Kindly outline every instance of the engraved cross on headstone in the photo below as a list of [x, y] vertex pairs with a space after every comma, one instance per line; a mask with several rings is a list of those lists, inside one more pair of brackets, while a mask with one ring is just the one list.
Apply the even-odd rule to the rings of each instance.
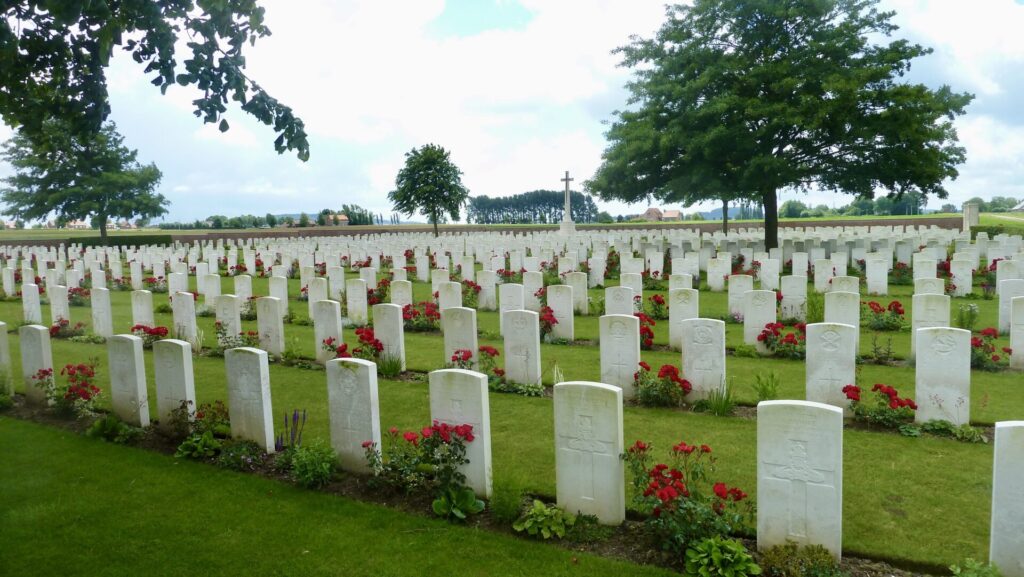
[[789, 537], [803, 538], [807, 537], [807, 522], [811, 515], [810, 505], [807, 490], [809, 485], [824, 485], [833, 488], [826, 476], [831, 476], [832, 470], [816, 469], [808, 462], [807, 447], [807, 441], [792, 439], [789, 442], [789, 452], [786, 463], [765, 463], [773, 467], [771, 475], [773, 479], [789, 481], [789, 503], [788, 508], [789, 516], [787, 533]]

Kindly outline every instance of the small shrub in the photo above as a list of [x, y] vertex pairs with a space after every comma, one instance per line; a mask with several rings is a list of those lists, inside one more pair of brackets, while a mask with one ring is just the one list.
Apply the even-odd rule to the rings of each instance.
[[994, 328], [989, 327], [980, 331], [980, 335], [971, 338], [971, 368], [989, 371], [995, 371], [1007, 367], [1012, 350], [1008, 347], [1002, 347], [1002, 355], [997, 354], [995, 342], [999, 332]]
[[517, 532], [525, 532], [532, 537], [540, 537], [545, 540], [555, 537], [560, 539], [565, 537], [566, 533], [575, 524], [575, 516], [554, 505], [546, 504], [539, 500], [534, 500], [531, 507], [512, 525]]
[[0, 411], [10, 409], [13, 405], [13, 400], [6, 390], [0, 390]]
[[240, 471], [253, 471], [258, 469], [266, 460], [266, 453], [255, 442], [249, 441], [231, 441], [223, 444], [221, 452], [217, 460], [217, 465], [231, 470]]
[[694, 409], [700, 412], [707, 412], [717, 416], [728, 416], [732, 415], [736, 407], [736, 403], [730, 387], [720, 387], [711, 390], [706, 397], [695, 404]]
[[485, 506], [483, 501], [476, 498], [475, 494], [471, 488], [452, 485], [441, 492], [432, 503], [432, 509], [437, 516], [447, 519], [466, 520], [468, 516], [482, 512]]
[[943, 420], [930, 420], [920, 425], [920, 430], [926, 433], [937, 436], [953, 438], [961, 442], [974, 443], [988, 443], [988, 438], [983, 435], [981, 431], [967, 423], [958, 426], [949, 421]]
[[567, 541], [580, 544], [592, 544], [607, 540], [615, 533], [615, 528], [600, 523], [596, 516], [592, 515], [577, 515], [574, 525], [567, 532], [565, 539]]
[[142, 435], [143, 429], [132, 426], [122, 421], [117, 416], [109, 414], [94, 421], [86, 431], [86, 436], [100, 439], [117, 444], [128, 444], [132, 443]]
[[175, 456], [196, 459], [204, 459], [211, 458], [217, 455], [221, 448], [221, 442], [214, 437], [212, 432], [208, 430], [202, 433], [194, 433], [188, 436], [178, 447]]
[[738, 541], [715, 536], [704, 540], [687, 549], [685, 565], [687, 574], [703, 577], [743, 577], [761, 574], [761, 569], [755, 562], [744, 546]]
[[973, 331], [976, 324], [977, 324], [980, 312], [977, 304], [969, 303], [971, 304], [963, 304], [959, 306], [957, 315], [956, 326], [965, 330]]
[[759, 402], [763, 401], [774, 400], [778, 398], [778, 392], [781, 384], [781, 380], [777, 373], [773, 371], [766, 374], [758, 372], [755, 376], [755, 381], [752, 386]]
[[897, 429], [913, 420], [917, 405], [912, 399], [900, 397], [898, 392], [893, 387], [882, 384], [875, 384], [870, 392], [874, 393], [874, 401], [862, 400], [862, 391], [860, 387], [851, 384], [843, 387], [842, 391], [848, 400], [855, 419], [886, 428]]
[[663, 365], [655, 377], [651, 372], [651, 368], [646, 362], [640, 361], [638, 370], [634, 375], [634, 380], [637, 401], [643, 406], [683, 406], [686, 395], [693, 389], [690, 382], [680, 377], [679, 370], [673, 365]]
[[501, 523], [511, 525], [519, 518], [523, 502], [523, 494], [521, 488], [506, 480], [494, 480], [492, 494], [488, 504], [492, 517]]
[[328, 484], [335, 471], [337, 463], [337, 457], [333, 449], [324, 440], [318, 439], [311, 443], [295, 448], [291, 458], [291, 472], [293, 477], [298, 484], [307, 488], [319, 488]]
[[402, 361], [400, 357], [393, 355], [381, 355], [377, 363], [377, 369], [379, 374], [387, 378], [392, 378], [401, 374], [402, 370]]
[[733, 351], [734, 356], [742, 358], [758, 358], [761, 356], [758, 352], [755, 346], [743, 344], [737, 344]]
[[765, 577], [842, 577], [843, 573], [830, 552], [820, 545], [809, 545], [801, 548], [795, 542], [788, 542], [783, 545], [777, 545], [761, 552], [760, 563]]
[[954, 564], [949, 568], [954, 577], [1001, 577], [1001, 573], [997, 567], [970, 558], [966, 558], [961, 564]]
[[898, 331], [903, 329], [906, 325], [904, 308], [899, 301], [893, 300], [885, 307], [874, 301], [866, 302], [862, 308], [861, 315], [865, 322], [866, 326], [872, 330], [879, 331]]

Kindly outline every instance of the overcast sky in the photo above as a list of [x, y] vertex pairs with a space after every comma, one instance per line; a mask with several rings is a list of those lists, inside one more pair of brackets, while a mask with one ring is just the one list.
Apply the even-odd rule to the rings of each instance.
[[[594, 173], [605, 145], [603, 122], [626, 103], [623, 85], [630, 75], [610, 52], [634, 34], [649, 36], [662, 23], [664, 0], [262, 0], [273, 35], [248, 50], [248, 74], [302, 117], [310, 134], [311, 158], [307, 163], [273, 152], [274, 133], [235, 108], [227, 114], [232, 130], [223, 134], [191, 115], [193, 93], [178, 86], [162, 97], [131, 59], [117, 54], [109, 72], [113, 119], [143, 162], [155, 162], [164, 174], [160, 189], [172, 202], [167, 220], [189, 220], [213, 214], [311, 213], [348, 203], [391, 214], [387, 196], [406, 151], [431, 141], [449, 149], [472, 195], [503, 196], [541, 188], [558, 189], [563, 172], [569, 169], [579, 184]], [[910, 80], [975, 93], [976, 99], [956, 124], [968, 158], [957, 181], [949, 183], [950, 201], [958, 205], [972, 196], [1024, 196], [1024, 4], [1010, 0], [883, 0], [882, 7], [897, 11], [898, 36], [935, 48], [934, 54], [915, 61]], [[849, 202], [848, 196], [787, 193], [783, 198], [838, 206]], [[600, 207], [615, 213], [640, 212], [647, 206], [598, 202]], [[947, 201], [931, 200], [933, 209]], [[0, 124], [0, 138], [10, 132]]]

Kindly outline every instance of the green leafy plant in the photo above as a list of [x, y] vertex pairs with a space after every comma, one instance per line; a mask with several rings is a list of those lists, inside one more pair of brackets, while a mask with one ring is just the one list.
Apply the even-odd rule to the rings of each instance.
[[196, 459], [202, 459], [211, 458], [217, 455], [221, 448], [221, 442], [213, 436], [213, 432], [208, 430], [202, 433], [195, 433], [188, 436], [178, 447], [175, 456]]
[[752, 386], [759, 402], [770, 400], [774, 400], [778, 398], [778, 392], [781, 385], [781, 380], [778, 374], [773, 371], [766, 373], [757, 373], [755, 376], [755, 381]]
[[900, 397], [898, 391], [893, 387], [879, 383], [872, 386], [873, 399], [862, 399], [862, 388], [852, 384], [843, 386], [842, 391], [850, 403], [850, 407], [856, 420], [891, 429], [899, 429], [913, 420], [917, 406], [914, 400]]
[[567, 532], [565, 540], [575, 543], [584, 544], [592, 544], [607, 540], [615, 533], [615, 528], [607, 525], [602, 525], [596, 516], [592, 515], [577, 515], [574, 524]]
[[565, 537], [566, 533], [575, 524], [575, 516], [554, 505], [546, 504], [539, 500], [534, 500], [531, 507], [512, 525], [517, 532], [524, 532], [533, 537], [539, 536], [545, 540], [555, 537], [560, 539]]
[[707, 396], [703, 399], [694, 404], [694, 410], [701, 412], [707, 412], [717, 416], [731, 416], [735, 410], [736, 402], [732, 392], [731, 387], [725, 386], [723, 387], [715, 388], [708, 392]]
[[519, 518], [523, 502], [523, 493], [521, 488], [505, 478], [498, 478], [493, 481], [492, 494], [488, 502], [488, 507], [493, 518], [501, 523], [511, 525]]
[[958, 309], [956, 324], [957, 327], [971, 331], [973, 331], [978, 321], [980, 312], [977, 303], [961, 304]]
[[11, 396], [4, 390], [0, 390], [0, 410], [5, 410], [10, 409], [13, 405], [13, 400]]
[[646, 362], [640, 361], [638, 370], [634, 375], [634, 383], [637, 401], [643, 406], [682, 406], [685, 402], [685, 397], [693, 390], [690, 382], [681, 378], [678, 368], [671, 364], [662, 365], [656, 375], [651, 372], [651, 367]]
[[253, 441], [243, 440], [224, 441], [220, 454], [217, 459], [217, 465], [234, 471], [255, 471], [266, 461], [266, 454], [261, 447]]
[[810, 291], [807, 295], [805, 306], [805, 311], [806, 323], [819, 323], [824, 321], [824, 295], [815, 291]]
[[402, 361], [400, 357], [393, 355], [382, 354], [377, 363], [377, 370], [380, 375], [387, 378], [392, 378], [401, 374], [402, 370]]
[[482, 512], [485, 506], [483, 500], [477, 499], [473, 490], [467, 487], [449, 486], [432, 503], [432, 510], [440, 517], [447, 519], [465, 520], [470, 515]]
[[687, 574], [702, 577], [743, 577], [761, 574], [761, 569], [755, 562], [744, 546], [738, 541], [715, 536], [703, 540], [687, 549], [685, 556], [685, 565]]
[[949, 421], [943, 420], [930, 420], [920, 425], [922, 431], [932, 435], [953, 438], [959, 441], [971, 443], [987, 443], [988, 439], [980, 430], [967, 423], [956, 425]]
[[831, 553], [821, 545], [809, 545], [802, 547], [791, 541], [763, 550], [760, 557], [760, 565], [766, 577], [840, 577], [844, 575]]
[[307, 488], [320, 488], [329, 483], [336, 469], [337, 463], [337, 457], [332, 447], [319, 438], [310, 443], [299, 446], [293, 450], [291, 461], [291, 472], [293, 477], [298, 484]]
[[959, 564], [955, 564], [949, 567], [954, 577], [1001, 577], [1001, 573], [997, 567], [977, 561], [972, 558], [967, 558]]
[[111, 413], [94, 421], [86, 431], [86, 436], [100, 439], [118, 444], [129, 444], [133, 442], [141, 436], [144, 431], [140, 428], [132, 426], [122, 421], [116, 416]]

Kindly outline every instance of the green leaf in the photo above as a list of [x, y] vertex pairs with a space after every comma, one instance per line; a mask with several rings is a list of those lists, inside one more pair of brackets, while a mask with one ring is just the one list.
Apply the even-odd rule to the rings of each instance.
[[229, 125], [226, 119], [221, 119], [220, 123], [219, 124], [219, 128], [220, 132], [225, 132], [229, 129]]

